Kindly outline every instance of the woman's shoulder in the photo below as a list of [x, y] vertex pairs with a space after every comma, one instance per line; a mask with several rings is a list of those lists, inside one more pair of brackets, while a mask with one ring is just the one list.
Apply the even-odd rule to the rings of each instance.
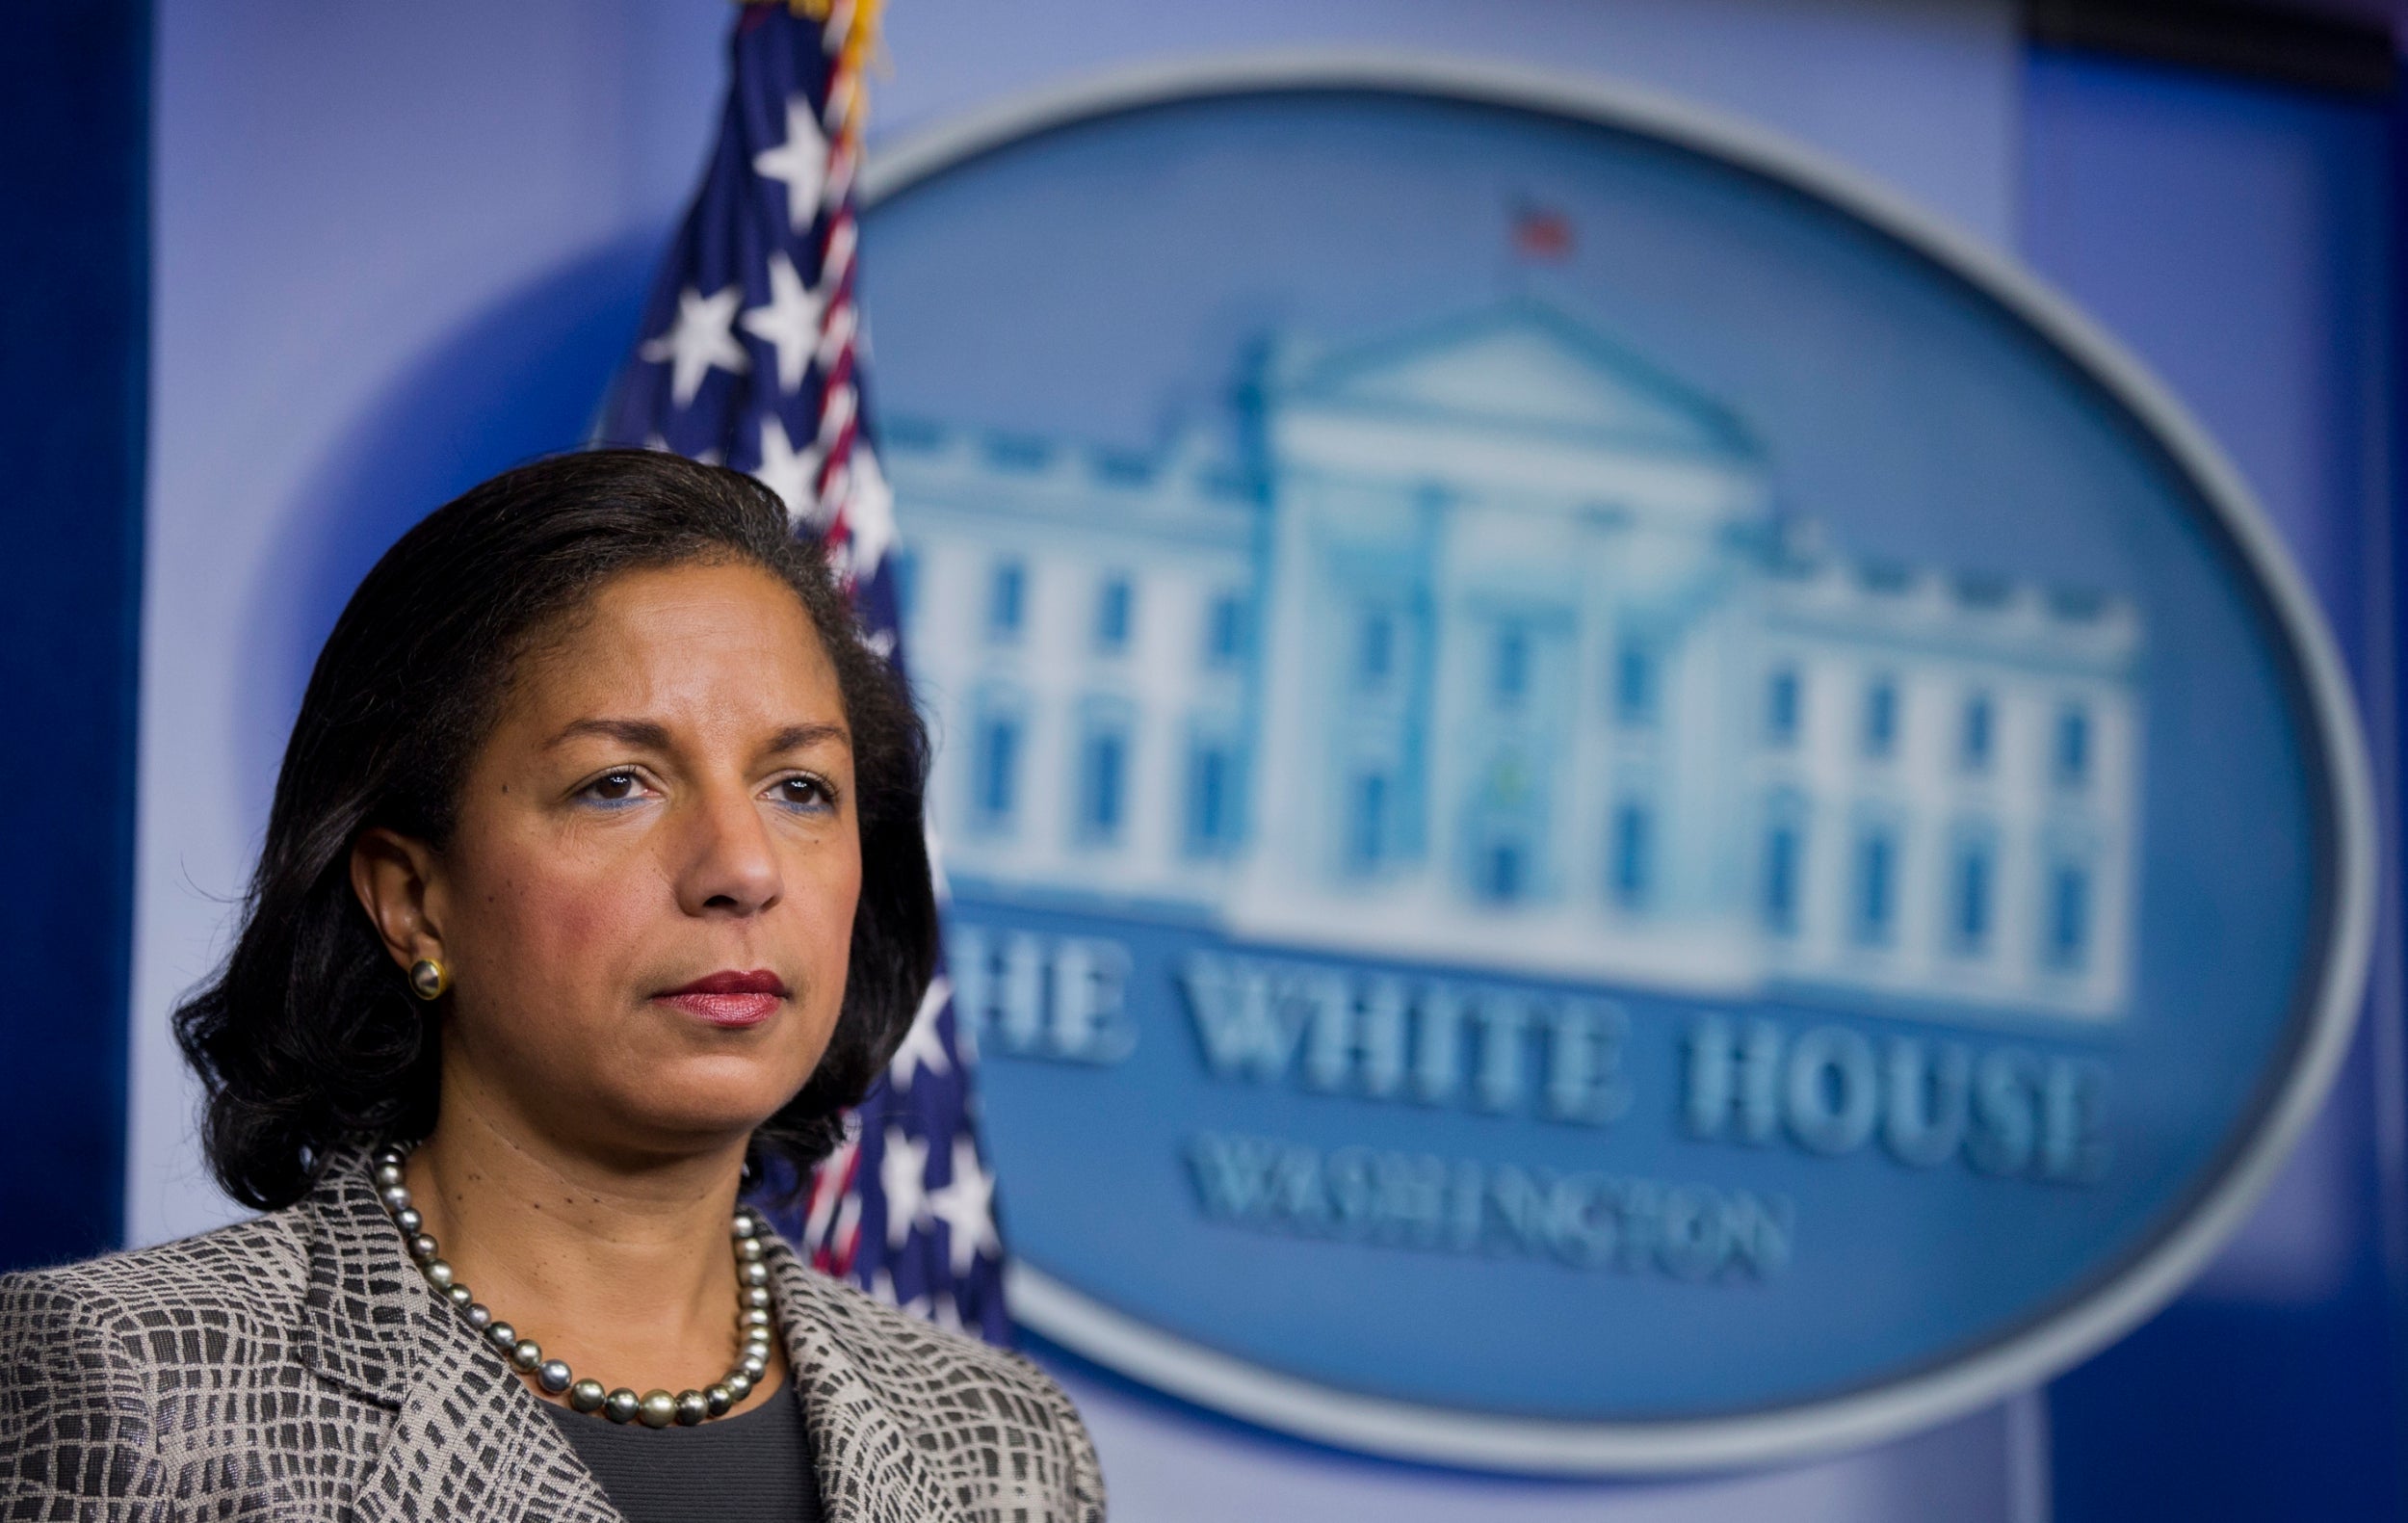
[[289, 1325], [291, 1310], [306, 1293], [308, 1248], [297, 1207], [247, 1220], [180, 1240], [67, 1264], [0, 1275], [0, 1332], [74, 1327], [139, 1337], [252, 1322], [269, 1326]]
[[[993, 1484], [1002, 1473], [1019, 1472], [1013, 1484], [1030, 1488], [1029, 1502], [1043, 1502], [1028, 1515], [1077, 1520], [1102, 1519], [1104, 1501], [1102, 1478], [1091, 1440], [1072, 1401], [1053, 1379], [1024, 1355], [931, 1324], [797, 1262], [790, 1282], [802, 1288], [809, 1314], [817, 1318], [886, 1400], [914, 1419], [933, 1460], [957, 1458], [967, 1472]], [[983, 1443], [1006, 1452], [1001, 1456], [972, 1454]], [[806, 1372], [803, 1396], [807, 1405], [817, 1397]]]
[[853, 1356], [879, 1374], [915, 1381], [920, 1393], [937, 1400], [945, 1390], [988, 1388], [1066, 1403], [1053, 1379], [1024, 1355], [932, 1323], [876, 1299], [851, 1283], [798, 1264], [796, 1280], [806, 1288], [814, 1312]]

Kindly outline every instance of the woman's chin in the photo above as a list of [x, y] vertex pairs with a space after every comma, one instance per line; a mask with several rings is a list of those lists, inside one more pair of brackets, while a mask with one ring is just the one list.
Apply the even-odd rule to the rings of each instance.
[[783, 1070], [772, 1074], [755, 1063], [668, 1063], [610, 1109], [618, 1113], [626, 1134], [700, 1142], [745, 1137], [782, 1109], [808, 1078], [808, 1071], [797, 1076]]

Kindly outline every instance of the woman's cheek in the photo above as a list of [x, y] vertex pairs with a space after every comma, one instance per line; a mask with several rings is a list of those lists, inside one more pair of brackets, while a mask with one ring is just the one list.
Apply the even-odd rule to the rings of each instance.
[[499, 882], [487, 906], [488, 922], [500, 932], [494, 948], [525, 974], [536, 977], [556, 970], [564, 981], [581, 984], [619, 961], [640, 926], [641, 875], [563, 872], [557, 865], [552, 872], [512, 872]]

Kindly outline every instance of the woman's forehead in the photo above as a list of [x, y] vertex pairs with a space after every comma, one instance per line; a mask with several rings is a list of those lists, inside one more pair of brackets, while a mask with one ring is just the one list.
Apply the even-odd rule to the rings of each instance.
[[583, 715], [607, 713], [674, 722], [679, 717], [756, 720], [775, 725], [842, 723], [842, 701], [836, 672], [801, 599], [781, 577], [750, 564], [718, 564], [626, 571], [602, 586], [573, 618], [531, 652], [513, 687], [511, 709], [539, 727], [556, 727]]

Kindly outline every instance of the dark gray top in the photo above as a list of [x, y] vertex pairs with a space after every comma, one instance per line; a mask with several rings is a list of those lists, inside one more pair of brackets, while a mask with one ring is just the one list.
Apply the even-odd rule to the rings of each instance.
[[816, 1523], [822, 1516], [799, 1390], [793, 1382], [754, 1409], [688, 1428], [648, 1429], [639, 1424], [621, 1425], [547, 1403], [545, 1407], [615, 1508], [632, 1523]]

